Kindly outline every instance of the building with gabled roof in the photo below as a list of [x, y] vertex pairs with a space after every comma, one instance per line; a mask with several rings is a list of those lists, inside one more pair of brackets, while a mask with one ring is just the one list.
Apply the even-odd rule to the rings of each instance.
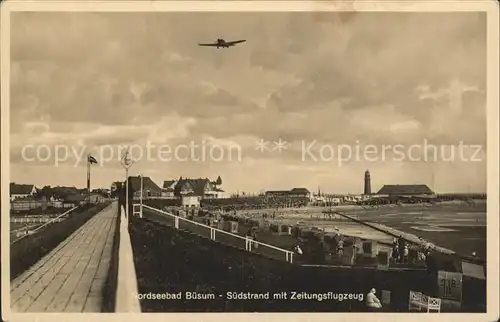
[[291, 196], [308, 197], [312, 194], [311, 193], [308, 189], [304, 188], [292, 188], [289, 193]]
[[161, 196], [164, 198], [175, 198], [175, 193], [174, 195], [175, 187], [175, 186], [177, 182], [176, 180], [166, 180], [168, 181], [164, 181]]
[[22, 184], [10, 183], [10, 200], [12, 201], [16, 199], [21, 198], [31, 197], [37, 194], [37, 190], [34, 184]]
[[378, 195], [397, 196], [409, 196], [430, 195], [436, 194], [426, 185], [420, 184], [415, 185], [384, 185], [377, 193]]
[[180, 178], [177, 182], [174, 188], [174, 195], [178, 197], [189, 194], [198, 196], [204, 199], [217, 198], [217, 193], [216, 188], [214, 182], [211, 182], [208, 178], [188, 179], [184, 179]]
[[282, 197], [289, 196], [287, 195], [291, 192], [288, 190], [270, 190], [265, 192], [265, 196], [271, 197], [279, 197], [284, 196]]
[[78, 206], [85, 203], [88, 198], [86, 195], [84, 195], [76, 193], [77, 194], [73, 194], [65, 196], [62, 203], [64, 208], [69, 208], [73, 207]]
[[165, 181], [164, 181], [163, 185], [163, 189], [174, 189], [177, 182], [176, 180], [167, 180]]
[[[162, 189], [149, 177], [144, 176], [142, 179], [143, 198], [153, 197], [154, 198], [161, 198]], [[141, 176], [130, 176], [129, 179], [130, 187], [134, 192], [133, 194], [134, 198], [140, 198], [141, 194]]]
[[198, 179], [184, 178], [181, 177], [177, 180], [168, 180], [164, 181], [162, 191], [162, 197], [167, 198], [179, 198], [183, 196], [197, 196], [203, 199], [211, 199], [220, 198], [224, 197], [224, 190], [218, 188], [216, 181], [212, 181], [207, 178], [196, 178]]
[[98, 203], [102, 203], [106, 202], [110, 200], [110, 198], [109, 194], [103, 191], [92, 191], [90, 194], [90, 203], [96, 204]]
[[265, 194], [266, 197], [285, 197], [302, 198], [306, 198], [310, 199], [312, 196], [311, 192], [308, 189], [304, 188], [294, 188], [290, 190], [287, 190], [266, 191]]

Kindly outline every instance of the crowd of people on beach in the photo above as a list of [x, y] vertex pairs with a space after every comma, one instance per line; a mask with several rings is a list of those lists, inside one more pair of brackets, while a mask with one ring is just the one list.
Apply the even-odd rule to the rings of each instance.
[[401, 236], [397, 237], [399, 238], [394, 238], [392, 248], [391, 261], [392, 263], [407, 264], [414, 264], [418, 262], [424, 262], [427, 264], [430, 258], [435, 247], [432, 243], [426, 242], [420, 237], [419, 238], [420, 243], [411, 243], [406, 240]]
[[309, 202], [309, 198], [293, 197], [267, 197], [263, 196], [261, 197], [235, 198], [221, 199], [210, 199], [202, 201], [202, 207], [209, 209], [220, 210], [224, 212], [229, 212], [241, 210], [272, 209], [275, 208], [277, 209], [290, 208], [299, 208], [307, 206]]

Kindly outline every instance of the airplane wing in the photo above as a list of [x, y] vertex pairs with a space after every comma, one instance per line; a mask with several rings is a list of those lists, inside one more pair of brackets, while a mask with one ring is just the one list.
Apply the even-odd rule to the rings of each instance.
[[233, 46], [239, 43], [247, 42], [245, 41], [247, 40], [236, 40], [238, 41], [234, 41], [226, 42], [225, 45], [229, 46]]
[[197, 44], [200, 46], [211, 46], [215, 47], [219, 45], [215, 43], [210, 43], [212, 44]]

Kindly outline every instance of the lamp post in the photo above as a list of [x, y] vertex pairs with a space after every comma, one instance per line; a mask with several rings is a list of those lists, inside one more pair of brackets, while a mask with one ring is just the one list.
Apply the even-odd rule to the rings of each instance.
[[130, 156], [129, 150], [127, 149], [122, 157], [120, 162], [122, 166], [125, 170], [126, 182], [125, 180], [126, 188], [126, 195], [125, 197], [126, 201], [125, 210], [125, 214], [128, 221], [129, 215], [129, 176], [128, 171], [134, 162]]

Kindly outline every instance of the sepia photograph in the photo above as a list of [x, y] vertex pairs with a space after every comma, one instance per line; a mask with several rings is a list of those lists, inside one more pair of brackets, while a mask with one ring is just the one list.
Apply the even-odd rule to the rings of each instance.
[[[3, 315], [32, 320], [51, 313], [158, 313], [307, 313], [369, 313], [421, 317], [417, 313], [471, 313], [475, 321], [493, 321], [498, 315], [498, 214], [498, 5], [488, 1], [464, 4], [436, 0], [434, 5], [397, 3], [277, 1], [129, 2], [61, 3], [9, 1], [2, 8], [2, 303]], [[353, 315], [358, 320], [373, 320], [373, 316]]]

